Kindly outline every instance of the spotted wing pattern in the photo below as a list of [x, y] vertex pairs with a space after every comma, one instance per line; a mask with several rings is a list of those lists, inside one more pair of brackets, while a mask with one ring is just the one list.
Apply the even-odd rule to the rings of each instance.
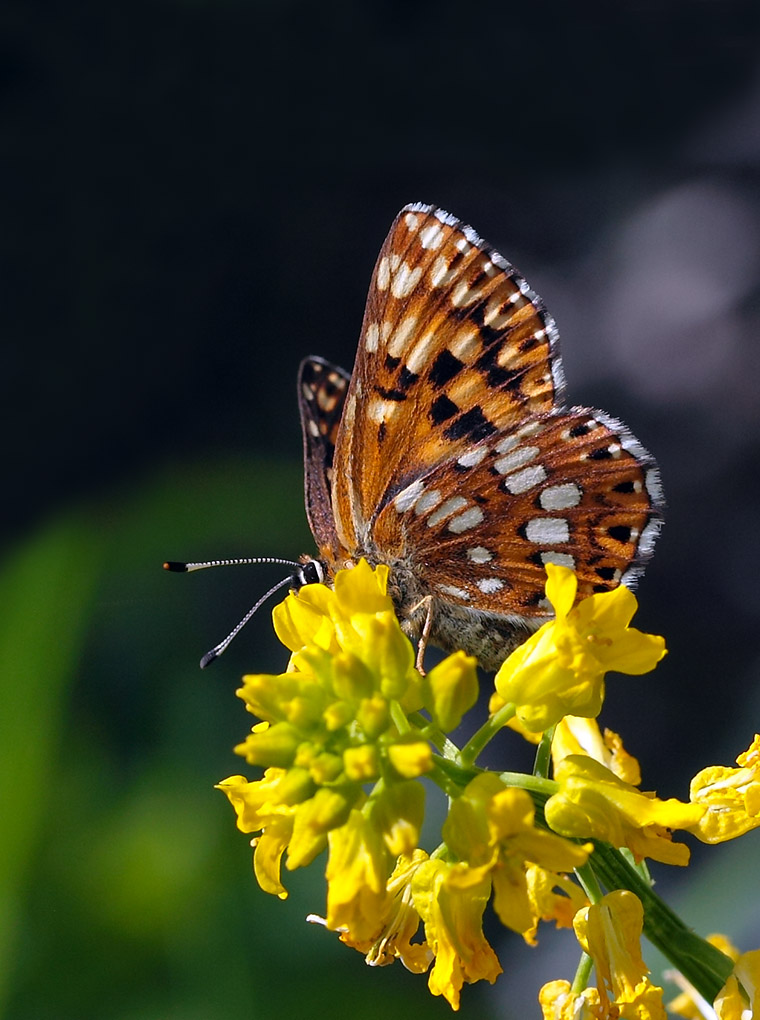
[[338, 534], [344, 546], [352, 549], [368, 540], [376, 514], [405, 486], [434, 467], [468, 450], [472, 445], [518, 424], [527, 415], [550, 410], [560, 397], [563, 384], [555, 322], [518, 272], [471, 228], [439, 209], [418, 204], [406, 207], [395, 220], [383, 246], [372, 277], [355, 366], [336, 445], [333, 502]]
[[489, 612], [533, 618], [550, 615], [544, 596], [547, 562], [572, 567], [579, 577], [579, 598], [633, 580], [650, 553], [657, 528], [652, 515], [653, 496], [660, 498], [655, 463], [620, 423], [599, 412], [578, 408], [565, 412], [556, 411], [531, 417], [515, 428], [494, 435], [406, 486], [378, 515], [372, 539], [385, 556], [413, 559], [424, 588], [441, 600]]
[[381, 250], [372, 278], [353, 376], [314, 357], [303, 363], [299, 382], [306, 462], [306, 497], [309, 520], [328, 573], [361, 557], [391, 565], [391, 589], [399, 616], [410, 634], [418, 637], [424, 616], [425, 595], [433, 598], [431, 640], [448, 650], [458, 647], [479, 656], [486, 668], [496, 668], [507, 650], [552, 611], [544, 597], [546, 563], [567, 565], [579, 576], [579, 597], [635, 580], [650, 555], [661, 524], [663, 503], [656, 463], [624, 425], [600, 411], [562, 406], [564, 387], [556, 325], [539, 298], [501, 255], [453, 216], [431, 205], [408, 205], [395, 220]]
[[334, 452], [350, 377], [344, 370], [320, 358], [312, 357], [302, 361], [299, 371], [298, 386], [299, 406], [303, 432], [305, 476], [305, 503], [308, 520], [322, 558], [332, 557], [337, 541], [331, 498]]

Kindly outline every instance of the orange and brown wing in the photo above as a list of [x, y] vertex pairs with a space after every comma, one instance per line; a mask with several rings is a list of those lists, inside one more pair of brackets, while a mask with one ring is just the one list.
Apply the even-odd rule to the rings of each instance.
[[488, 438], [502, 434], [529, 415], [550, 411], [556, 405], [563, 382], [554, 320], [515, 269], [469, 227], [437, 207], [410, 205], [398, 215], [382, 248], [372, 277], [355, 365], [336, 442], [333, 485], [333, 508], [338, 539], [350, 551], [367, 544], [376, 515], [410, 482]]
[[634, 580], [651, 553], [662, 518], [662, 495], [655, 461], [622, 424], [597, 411], [579, 408], [529, 417], [516, 428], [493, 436], [414, 481], [385, 506], [375, 524], [374, 538], [380, 557], [406, 557], [430, 593], [446, 601], [504, 615], [539, 617], [551, 614], [544, 597], [547, 561], [571, 567], [578, 574], [580, 598]]

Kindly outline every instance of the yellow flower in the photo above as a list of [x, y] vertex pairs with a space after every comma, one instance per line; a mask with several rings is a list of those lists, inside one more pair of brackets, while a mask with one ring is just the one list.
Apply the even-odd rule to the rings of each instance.
[[628, 627], [638, 605], [634, 596], [623, 584], [612, 591], [592, 595], [573, 608], [577, 589], [577, 578], [568, 568], [547, 564], [546, 594], [555, 611], [555, 619], [545, 624], [512, 653], [496, 675], [496, 689], [504, 702], [516, 704], [517, 716], [528, 730], [538, 732], [546, 730], [566, 715], [594, 717], [599, 713], [604, 695], [604, 675], [610, 670], [633, 674], [648, 673], [665, 654], [664, 639]]
[[566, 875], [557, 873], [536, 865], [529, 865], [526, 869], [526, 881], [530, 907], [534, 920], [532, 927], [522, 932], [523, 937], [528, 944], [535, 945], [539, 921], [555, 921], [557, 928], [571, 928], [575, 914], [583, 907], [588, 904], [588, 900], [580, 886]]
[[459, 650], [432, 668], [424, 679], [425, 703], [436, 725], [445, 733], [453, 731], [459, 724], [464, 713], [474, 706], [477, 700], [479, 688], [476, 670], [477, 660]]
[[594, 988], [587, 988], [577, 994], [573, 992], [569, 982], [565, 980], [555, 980], [544, 985], [539, 992], [539, 1001], [543, 1014], [543, 1020], [604, 1020], [610, 1014], [602, 1014], [601, 1009], [599, 991]]
[[702, 809], [695, 805], [685, 804], [675, 799], [663, 801], [643, 793], [619, 779], [607, 768], [587, 756], [571, 754], [560, 762], [555, 773], [555, 780], [560, 786], [559, 792], [550, 797], [545, 806], [545, 817], [552, 829], [566, 836], [601, 839], [617, 847], [628, 847], [638, 862], [646, 857], [669, 864], [686, 865], [689, 859], [689, 848], [682, 844], [672, 842], [669, 829], [689, 828], [698, 822]]
[[741, 955], [735, 965], [733, 972], [715, 1000], [714, 1004], [717, 1020], [744, 1020], [748, 1017], [760, 1017], [760, 950], [753, 950]]
[[538, 920], [529, 893], [526, 871], [529, 864], [535, 864], [554, 872], [569, 872], [586, 862], [591, 847], [579, 846], [533, 825], [535, 810], [532, 799], [526, 791], [508, 787], [493, 773], [482, 773], [470, 782], [461, 796], [453, 802], [443, 829], [446, 844], [462, 863], [453, 872], [450, 881], [469, 882], [473, 877], [491, 880], [494, 893], [494, 908], [502, 923], [520, 933], [533, 931]]
[[374, 940], [383, 927], [391, 898], [386, 887], [388, 876], [388, 855], [381, 835], [361, 811], [354, 809], [345, 825], [329, 830], [329, 856], [326, 871], [328, 886], [326, 926], [332, 931], [350, 931], [353, 939], [360, 942]]
[[424, 818], [425, 790], [421, 783], [413, 781], [380, 784], [373, 792], [367, 806], [368, 816], [377, 830], [381, 833], [390, 854], [395, 858], [412, 853], [417, 846]]
[[626, 752], [619, 735], [606, 728], [603, 736], [595, 719], [572, 716], [566, 716], [557, 724], [552, 741], [552, 758], [555, 772], [561, 760], [572, 754], [584, 754], [603, 764], [619, 778], [635, 787], [642, 781], [638, 760]]
[[474, 879], [465, 883], [456, 880], [458, 865], [451, 865], [440, 859], [431, 859], [422, 863], [413, 876], [411, 888], [414, 905], [425, 926], [426, 942], [435, 959], [428, 981], [431, 994], [444, 996], [454, 1010], [459, 1010], [461, 989], [465, 982], [472, 983], [484, 979], [493, 983], [502, 971], [496, 955], [482, 932], [482, 916], [490, 894], [490, 882], [487, 877]]
[[411, 881], [418, 868], [429, 857], [423, 850], [415, 849], [412, 853], [399, 856], [396, 866], [386, 885], [388, 896], [385, 902], [385, 913], [377, 918], [378, 924], [377, 931], [369, 938], [357, 939], [355, 930], [348, 928], [339, 929], [339, 937], [343, 943], [365, 954], [366, 963], [371, 966], [387, 966], [399, 958], [406, 968], [414, 973], [422, 973], [428, 969], [433, 957], [426, 943], [412, 943], [411, 939], [416, 935], [421, 922], [412, 900]]
[[[640, 940], [643, 929], [643, 907], [637, 897], [626, 889], [607, 894], [599, 902], [579, 911], [574, 922], [576, 935], [584, 950], [594, 961], [600, 998], [603, 1009], [601, 1016], [615, 1015], [624, 1020], [667, 1020], [662, 1000], [662, 989], [652, 984], [646, 976], [648, 972], [640, 954]], [[613, 1014], [609, 1009], [610, 1004], [616, 1006], [619, 1012]]]
[[750, 747], [737, 758], [738, 769], [719, 766], [711, 766], [700, 771], [690, 783], [690, 801], [707, 809], [700, 820], [691, 830], [703, 842], [715, 844], [737, 837], [760, 825], [760, 735], [756, 735]]
[[[438, 727], [456, 726], [477, 697], [476, 661], [460, 652], [446, 658], [423, 679], [414, 667], [414, 648], [401, 629], [387, 590], [389, 568], [381, 564], [374, 570], [362, 559], [354, 568], [336, 573], [334, 591], [321, 584], [307, 585], [287, 597], [273, 612], [276, 632], [292, 654], [286, 673], [246, 675], [238, 694], [258, 720], [245, 740], [234, 749], [251, 764], [267, 768], [265, 779], [251, 784], [239, 776], [220, 784], [238, 813], [238, 824], [246, 833], [261, 830], [254, 859], [256, 874], [264, 888], [283, 897], [279, 864], [286, 849], [288, 869], [306, 865], [327, 845], [330, 832], [339, 830], [331, 840], [328, 926], [346, 927], [346, 915], [365, 909], [356, 870], [336, 866], [345, 845], [359, 833], [375, 870], [367, 894], [378, 911], [377, 896], [382, 900], [388, 860], [381, 855], [408, 853], [416, 847], [424, 814], [422, 786], [412, 790], [408, 783], [433, 770], [433, 751], [423, 732], [406, 717], [425, 706]], [[368, 782], [377, 786], [361, 822], [350, 812], [364, 804]], [[362, 859], [361, 853], [352, 863], [358, 867]]]
[[292, 837], [297, 801], [312, 792], [307, 776], [272, 768], [266, 770], [263, 780], [248, 782], [243, 776], [233, 776], [216, 786], [225, 793], [235, 809], [238, 817], [237, 823], [240, 830], [247, 833], [263, 829], [262, 835], [254, 840], [254, 872], [261, 889], [284, 900], [288, 894], [280, 879], [280, 860]]

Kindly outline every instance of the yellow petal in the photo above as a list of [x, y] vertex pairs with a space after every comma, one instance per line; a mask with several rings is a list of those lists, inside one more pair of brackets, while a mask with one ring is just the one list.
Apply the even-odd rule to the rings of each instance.
[[547, 580], [545, 588], [547, 597], [554, 608], [558, 619], [566, 616], [571, 611], [577, 592], [577, 578], [573, 571], [566, 567], [548, 563], [546, 566]]

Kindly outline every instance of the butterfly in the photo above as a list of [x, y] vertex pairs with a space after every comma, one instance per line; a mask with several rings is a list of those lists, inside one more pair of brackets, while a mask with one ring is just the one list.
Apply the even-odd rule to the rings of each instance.
[[540, 299], [510, 263], [466, 225], [439, 207], [417, 203], [405, 206], [393, 222], [373, 271], [353, 374], [316, 356], [305, 359], [299, 369], [298, 392], [304, 443], [306, 512], [319, 556], [305, 557], [294, 584], [330, 580], [337, 570], [354, 565], [361, 557], [390, 566], [389, 592], [405, 633], [449, 651], [462, 648], [488, 670], [496, 670], [508, 653], [553, 614], [544, 594], [546, 563], [566, 565], [578, 574], [578, 598], [635, 581], [650, 556], [662, 522], [663, 499], [656, 462], [623, 424], [601, 411], [563, 405], [564, 381], [556, 324]]

